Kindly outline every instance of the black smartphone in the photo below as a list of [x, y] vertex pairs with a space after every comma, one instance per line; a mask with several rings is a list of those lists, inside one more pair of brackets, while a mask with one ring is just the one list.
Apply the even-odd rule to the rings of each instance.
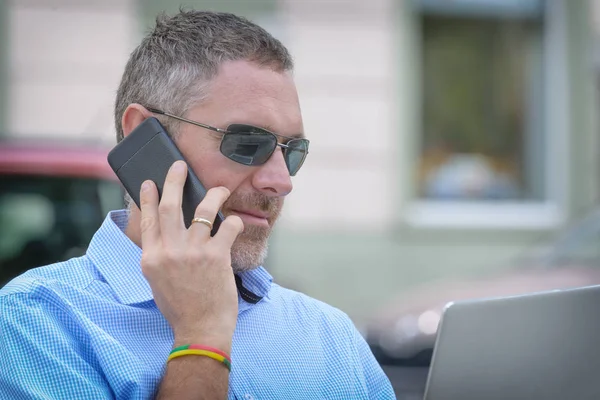
[[[108, 155], [108, 162], [127, 191], [138, 207], [140, 207], [140, 191], [142, 183], [146, 180], [152, 180], [158, 188], [159, 198], [161, 197], [166, 176], [169, 169], [176, 160], [185, 160], [183, 156], [164, 128], [156, 118], [150, 117], [145, 120], [111, 150]], [[183, 189], [182, 208], [185, 227], [190, 227], [197, 206], [205, 196], [207, 191], [188, 164], [188, 175]], [[224, 217], [219, 210], [214, 221], [211, 236], [215, 235]]]

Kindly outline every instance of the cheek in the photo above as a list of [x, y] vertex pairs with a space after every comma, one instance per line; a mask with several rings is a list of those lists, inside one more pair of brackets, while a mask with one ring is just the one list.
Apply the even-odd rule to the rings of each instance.
[[244, 185], [246, 181], [250, 181], [251, 168], [234, 162], [228, 159], [219, 152], [208, 151], [196, 155], [190, 162], [196, 174], [205, 187], [210, 188], [218, 186], [226, 186], [232, 193]]

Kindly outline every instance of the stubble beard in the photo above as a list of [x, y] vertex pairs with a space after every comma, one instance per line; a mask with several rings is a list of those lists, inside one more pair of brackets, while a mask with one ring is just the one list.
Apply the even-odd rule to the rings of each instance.
[[244, 230], [236, 239], [231, 249], [231, 263], [234, 273], [242, 272], [252, 270], [263, 265], [268, 253], [268, 241], [272, 231], [273, 227], [281, 212], [284, 198], [270, 197], [259, 194], [237, 194], [233, 193], [223, 206], [223, 211], [226, 216], [231, 214], [230, 210], [241, 209], [251, 209], [258, 210], [269, 213], [269, 227], [265, 227], [253, 225], [245, 225]]
[[268, 241], [271, 230], [255, 226], [247, 226], [242, 234], [240, 234], [234, 243], [231, 250], [231, 263], [234, 273], [252, 270], [264, 264], [268, 253]]

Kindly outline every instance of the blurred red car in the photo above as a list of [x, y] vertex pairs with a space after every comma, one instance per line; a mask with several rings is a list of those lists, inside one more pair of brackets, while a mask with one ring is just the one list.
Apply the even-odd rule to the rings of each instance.
[[378, 312], [365, 329], [365, 336], [381, 365], [428, 366], [430, 361], [436, 337], [438, 325], [445, 305], [452, 301], [481, 298], [498, 297], [585, 286], [600, 285], [600, 209], [597, 209], [560, 234], [554, 241], [543, 246], [534, 248], [512, 266], [498, 273], [465, 280], [447, 281], [434, 284], [428, 284], [403, 293]]
[[83, 254], [87, 245], [109, 210], [123, 207], [123, 192], [121, 186], [106, 160], [109, 148], [90, 143], [9, 138], [0, 140], [0, 287], [13, 277], [30, 268], [43, 265]]

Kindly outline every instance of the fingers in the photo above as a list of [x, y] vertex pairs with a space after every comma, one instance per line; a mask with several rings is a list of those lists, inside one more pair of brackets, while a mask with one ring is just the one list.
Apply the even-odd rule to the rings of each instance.
[[[194, 216], [196, 218], [202, 218], [214, 223], [215, 218], [217, 213], [224, 203], [228, 198], [230, 194], [229, 190], [224, 187], [217, 187], [209, 189], [205, 197], [196, 208]], [[211, 229], [207, 225], [200, 223], [193, 223], [189, 228], [191, 235], [191, 240], [197, 240], [201, 238], [206, 238], [209, 234]]]
[[181, 161], [177, 161], [172, 165], [167, 174], [164, 185], [162, 194], [158, 208], [158, 212], [162, 235], [166, 238], [172, 238], [176, 240], [179, 236], [183, 225], [182, 202], [183, 187], [187, 178], [187, 166], [185, 162]]
[[[187, 176], [187, 165], [181, 161], [177, 161], [170, 167], [165, 180], [162, 196], [159, 202], [156, 186], [150, 181], [145, 182], [149, 186], [143, 185], [140, 198], [142, 214], [141, 220], [142, 244], [146, 249], [158, 246], [167, 239], [168, 242], [176, 242], [181, 245], [181, 234], [183, 225], [182, 206], [182, 197], [183, 189]], [[224, 203], [230, 196], [230, 191], [224, 187], [216, 187], [209, 190], [204, 198], [196, 209], [194, 217], [204, 219], [214, 223], [216, 215]], [[216, 244], [225, 248], [230, 248], [237, 237], [244, 229], [242, 220], [236, 216], [229, 216], [221, 225], [217, 234], [214, 238]], [[206, 241], [210, 236], [211, 229], [207, 224], [193, 222], [189, 229], [189, 242]]]
[[235, 215], [229, 215], [221, 224], [216, 235], [212, 239], [215, 244], [222, 248], [230, 249], [238, 236], [244, 229], [244, 225], [242, 219]]
[[152, 181], [148, 180], [143, 183], [140, 193], [140, 202], [141, 218], [140, 223], [142, 247], [144, 249], [154, 248], [156, 246], [160, 243], [160, 229], [158, 211], [158, 192], [155, 185]]

